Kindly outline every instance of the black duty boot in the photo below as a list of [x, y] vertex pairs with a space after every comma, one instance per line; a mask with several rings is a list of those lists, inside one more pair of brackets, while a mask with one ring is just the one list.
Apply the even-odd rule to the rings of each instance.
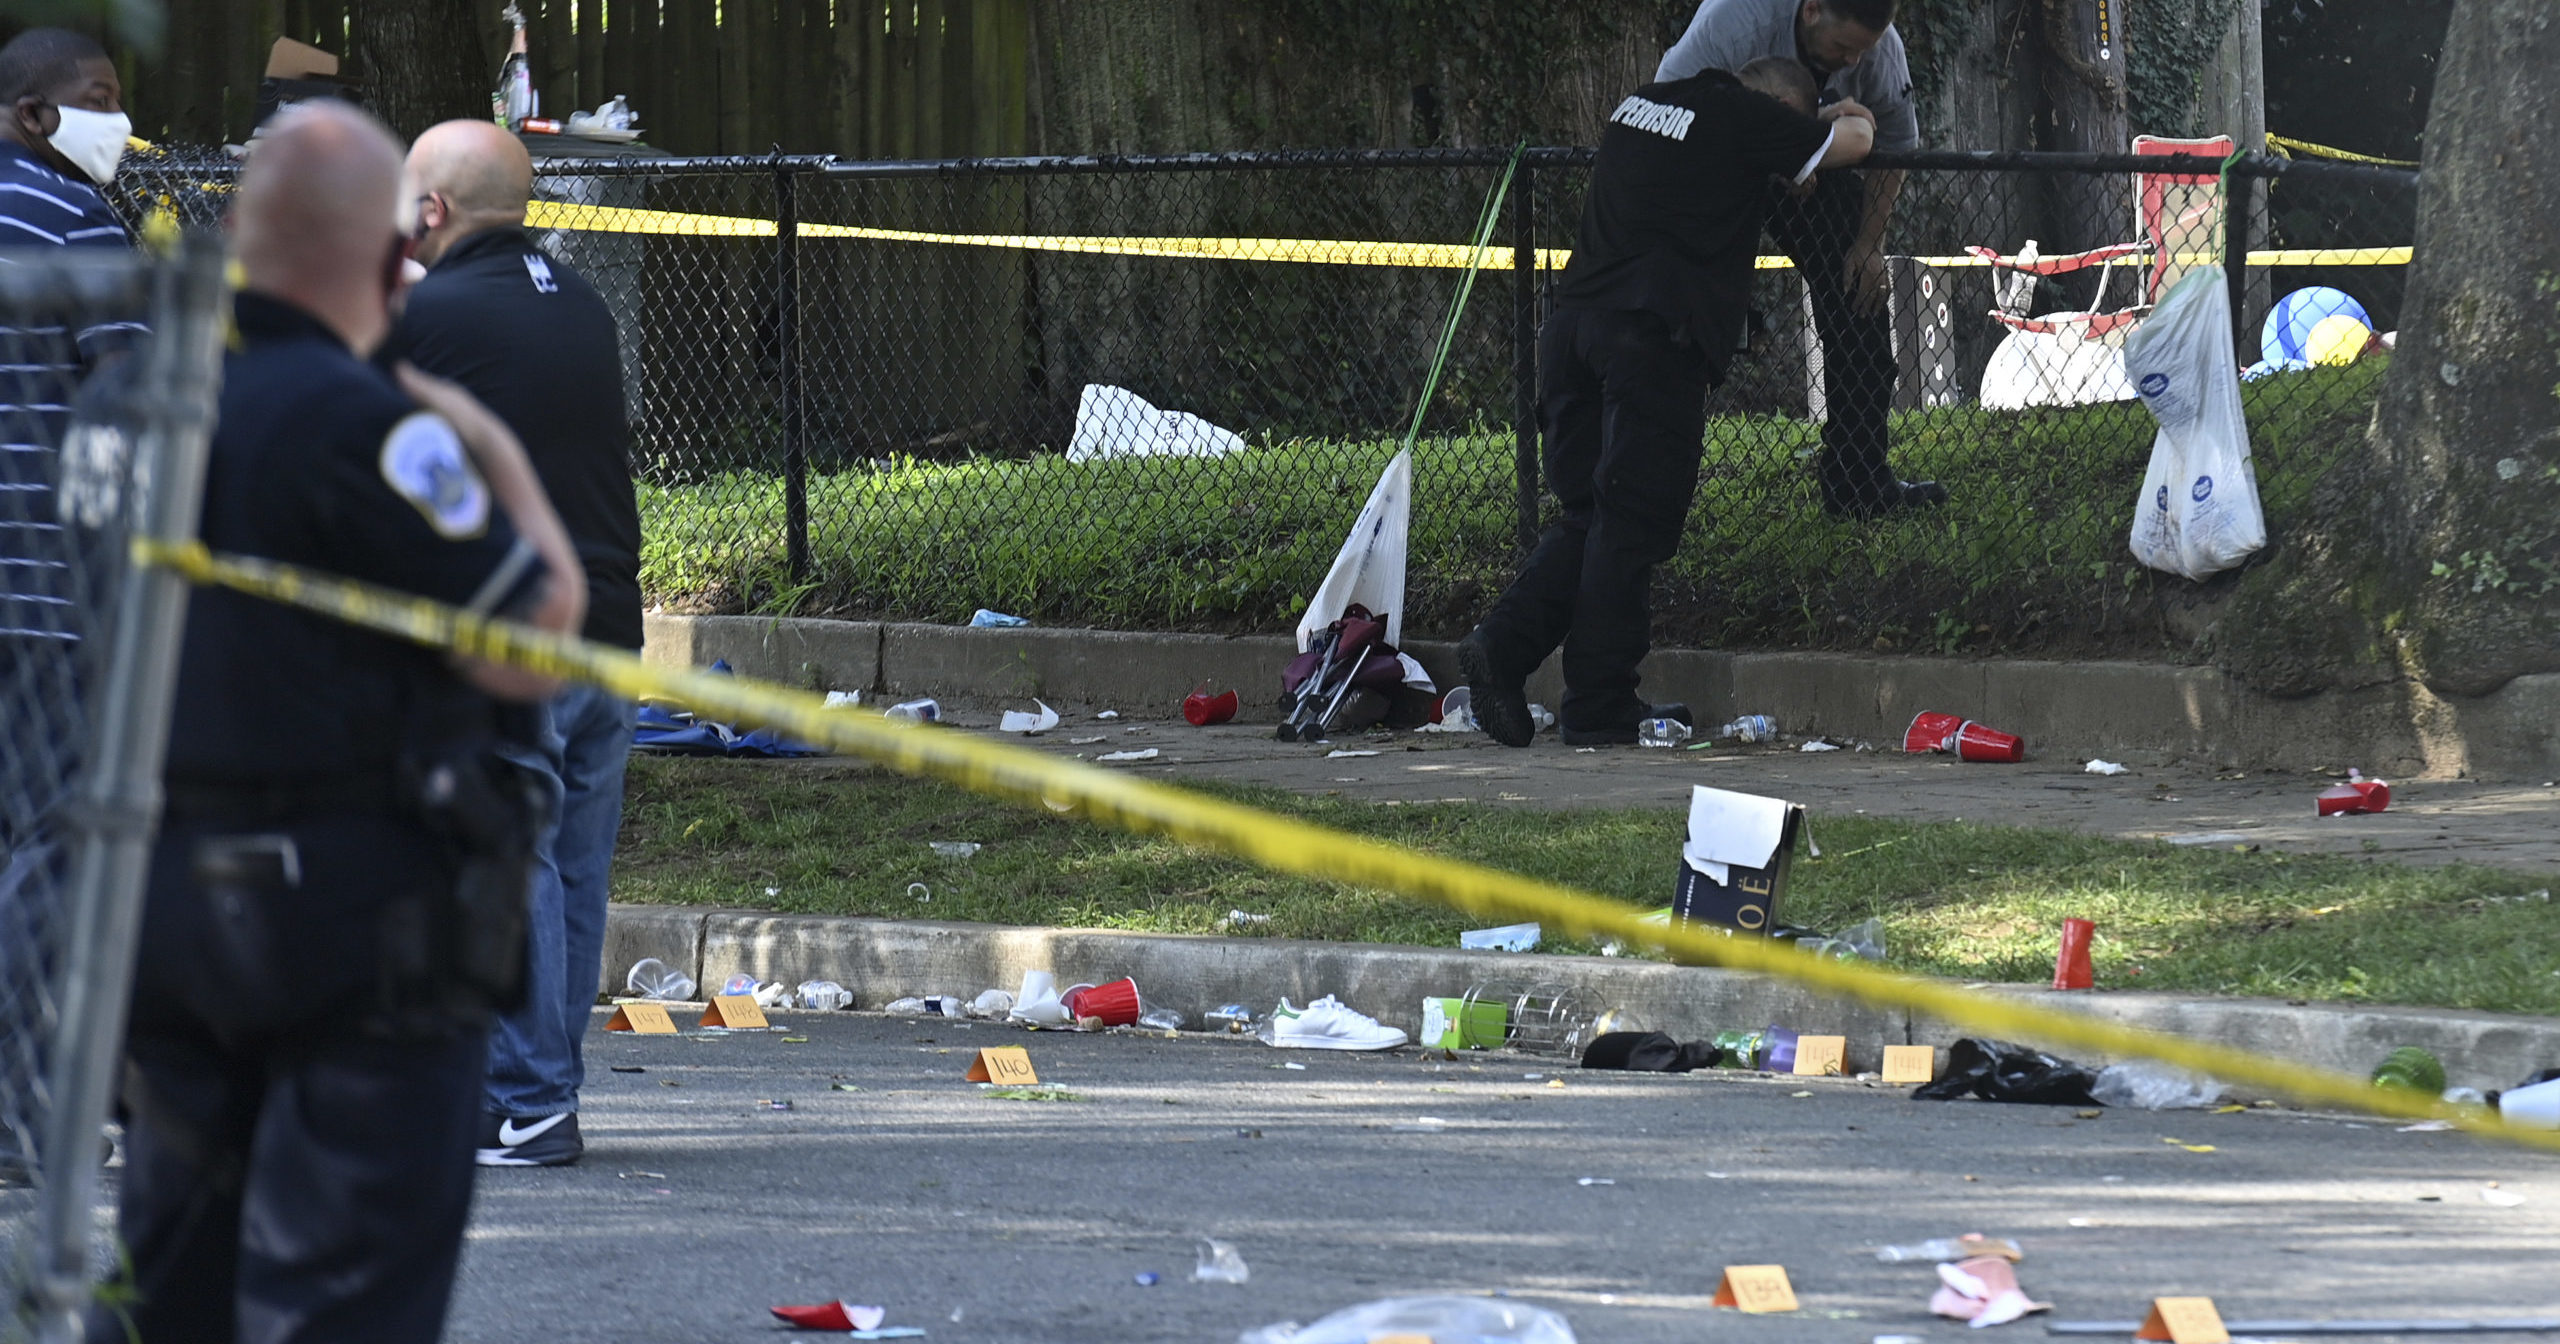
[[1670, 718], [1695, 728], [1693, 714], [1683, 702], [1668, 702], [1649, 705], [1638, 718], [1625, 724], [1589, 728], [1561, 727], [1559, 736], [1567, 746], [1589, 746], [1633, 745], [1640, 740], [1639, 727], [1644, 720], [1657, 717]]
[[1458, 667], [1470, 694], [1471, 711], [1479, 727], [1500, 744], [1511, 747], [1528, 747], [1536, 731], [1525, 698], [1525, 679], [1497, 672], [1491, 655], [1475, 633], [1470, 633], [1457, 644]]

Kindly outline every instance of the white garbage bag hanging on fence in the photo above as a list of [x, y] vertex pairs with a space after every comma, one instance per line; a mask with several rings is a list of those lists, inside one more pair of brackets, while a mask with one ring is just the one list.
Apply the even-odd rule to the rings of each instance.
[[2219, 266], [2198, 266], [2177, 283], [2125, 342], [2125, 370], [2159, 426], [2130, 538], [2132, 553], [2146, 566], [2198, 580], [2238, 565], [2265, 544], [2266, 537], [2242, 406], [2225, 274]]
[[1301, 653], [1354, 602], [1383, 617], [1387, 623], [1386, 643], [1400, 645], [1407, 563], [1412, 485], [1412, 463], [1410, 449], [1398, 453], [1387, 465], [1297, 627], [1297, 646]]
[[1067, 459], [1070, 463], [1107, 458], [1161, 456], [1221, 456], [1246, 449], [1244, 438], [1190, 413], [1160, 409], [1126, 388], [1088, 383], [1082, 392]]

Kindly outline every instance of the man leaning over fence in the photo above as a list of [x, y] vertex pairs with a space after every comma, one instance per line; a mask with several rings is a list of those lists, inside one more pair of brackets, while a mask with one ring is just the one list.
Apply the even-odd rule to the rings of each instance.
[[[520, 140], [489, 122], [453, 121], [422, 133], [408, 155], [406, 196], [418, 216], [416, 257], [432, 269], [411, 291], [390, 345], [398, 355], [469, 390], [516, 432], [577, 547], [590, 591], [585, 637], [632, 651], [642, 643], [642, 608], [637, 577], [640, 530], [632, 481], [617, 327], [607, 303], [574, 270], [539, 250], [524, 231], [532, 166]], [[526, 1002], [500, 1019], [493, 1032], [478, 1161], [491, 1167], [574, 1164], [584, 1151], [576, 1113], [583, 1076], [582, 1039], [599, 986], [610, 866], [621, 814], [624, 770], [635, 721], [631, 703], [593, 686], [570, 686], [545, 704], [525, 763], [540, 770], [559, 799], [555, 819], [542, 838], [531, 904], [532, 965]]]
[[1751, 269], [1773, 176], [1792, 183], [1865, 157], [1874, 131], [1864, 108], [1845, 100], [1815, 113], [1813, 79], [1792, 60], [1765, 58], [1745, 65], [1740, 79], [1719, 70], [1645, 86], [1617, 107], [1602, 135], [1575, 247], [1538, 340], [1544, 473], [1562, 508], [1492, 612], [1457, 647], [1479, 724], [1505, 746], [1526, 747], [1534, 736], [1523, 689], [1525, 677], [1561, 644], [1565, 685], [1559, 728], [1571, 746], [1634, 743], [1643, 718], [1686, 709], [1649, 706], [1638, 694], [1638, 665], [1649, 648], [1652, 569], [1675, 554], [1695, 491], [1704, 434], [1704, 399], [1746, 337]]
[[[541, 794], [493, 752], [499, 697], [533, 701], [557, 688], [519, 672], [451, 661], [409, 643], [226, 590], [203, 589], [189, 602], [164, 769], [165, 810], [145, 890], [121, 1098], [129, 1119], [118, 1231], [134, 1273], [129, 1305], [102, 1301], [87, 1323], [93, 1341], [357, 1339], [425, 1344], [440, 1336], [469, 1204], [489, 1008], [522, 989], [523, 905]], [[584, 617], [584, 586], [569, 542], [512, 434], [458, 388], [404, 370], [396, 380], [363, 361], [384, 336], [407, 245], [397, 226], [401, 147], [377, 122], [343, 103], [316, 103], [281, 114], [244, 171], [231, 226], [243, 286], [203, 483], [203, 542], [567, 631]]]
[[[15, 708], [0, 723], [0, 758], [12, 765], [0, 787], [0, 1016], [0, 1179], [24, 1171], [34, 1117], [27, 1101], [42, 1065], [29, 990], [50, 980], [48, 922], [62, 918], [40, 893], [59, 884], [63, 852], [50, 838], [48, 816], [71, 786], [81, 729], [81, 644], [94, 630], [89, 598], [109, 557], [82, 556], [55, 519], [53, 486], [74, 391], [87, 374], [141, 333], [138, 322], [104, 320], [80, 325], [0, 326], [0, 697]], [[96, 41], [64, 29], [37, 27], [0, 46], [0, 249], [126, 249], [127, 231], [97, 191], [114, 176], [128, 133], [117, 69]]]
[[[1944, 502], [1946, 490], [1934, 481], [1900, 481], [1888, 460], [1888, 421], [1896, 380], [1883, 243], [1901, 181], [1901, 173], [1824, 171], [1810, 185], [1779, 193], [1767, 228], [1808, 286], [1822, 350], [1826, 417], [1818, 473], [1822, 504], [1832, 514], [1860, 518]], [[1739, 70], [1755, 59], [1774, 57], [1800, 62], [1822, 87], [1821, 101], [1850, 100], [1872, 111], [1878, 151], [1916, 149], [1919, 135], [1909, 70], [1901, 37], [1892, 24], [1898, 0], [1702, 0], [1690, 25], [1659, 63], [1657, 81], [1679, 80], [1709, 69]]]

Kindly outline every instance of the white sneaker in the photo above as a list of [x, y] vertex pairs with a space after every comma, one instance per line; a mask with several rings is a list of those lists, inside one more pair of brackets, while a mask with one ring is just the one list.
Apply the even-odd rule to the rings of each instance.
[[1272, 1017], [1272, 1044], [1277, 1047], [1352, 1050], [1382, 1050], [1404, 1046], [1409, 1039], [1405, 1031], [1381, 1025], [1375, 1019], [1351, 1010], [1329, 995], [1297, 1009], [1283, 997]]

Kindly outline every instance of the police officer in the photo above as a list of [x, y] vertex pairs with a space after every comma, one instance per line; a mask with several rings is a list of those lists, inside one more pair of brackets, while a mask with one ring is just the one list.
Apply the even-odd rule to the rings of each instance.
[[1765, 59], [1746, 64], [1738, 76], [1718, 70], [1645, 86], [1618, 105], [1601, 137], [1576, 244], [1539, 342], [1544, 469], [1562, 510], [1493, 610], [1456, 650], [1479, 725], [1505, 746], [1526, 747], [1534, 735], [1523, 688], [1525, 677], [1562, 644], [1565, 691], [1558, 723], [1567, 745], [1633, 744], [1641, 720], [1659, 711], [1686, 718], [1685, 708], [1649, 706], [1638, 694], [1638, 664], [1650, 647], [1649, 589], [1653, 567], [1675, 554], [1696, 485], [1704, 428], [1704, 399], [1746, 337], [1751, 269], [1773, 177], [1790, 186], [1867, 155], [1874, 123], [1855, 102], [1839, 102], [1815, 115], [1812, 78], [1792, 60]]
[[[581, 558], [590, 592], [585, 638], [637, 652], [643, 631], [638, 569], [641, 534], [630, 470], [620, 344], [614, 316], [602, 297], [569, 266], [544, 254], [523, 231], [531, 188], [531, 160], [517, 136], [485, 120], [443, 122], [420, 135], [408, 154], [405, 196], [418, 218], [416, 257], [432, 269], [409, 293], [390, 347], [424, 371], [453, 379], [496, 413], [522, 441]], [[554, 1166], [575, 1163], [585, 1149], [576, 1114], [583, 1075], [582, 1040], [599, 987], [611, 863], [622, 809], [624, 770], [634, 728], [633, 704], [597, 686], [568, 686], [545, 704], [526, 760], [559, 792], [557, 815], [540, 840], [531, 907], [531, 971], [526, 1001], [494, 1027], [478, 1161], [485, 1166]]]
[[[433, 1340], [440, 1335], [469, 1201], [476, 1112], [489, 1006], [522, 981], [522, 898], [535, 818], [487, 750], [500, 697], [537, 699], [553, 686], [235, 593], [206, 589], [189, 606], [165, 776], [167, 804], [149, 875], [126, 1055], [128, 1150], [118, 1229], [134, 1263], [134, 1305], [93, 1311], [91, 1339], [161, 1341]], [[574, 553], [520, 448], [490, 414], [446, 383], [379, 372], [362, 357], [382, 339], [406, 249], [395, 223], [401, 147], [379, 124], [345, 104], [317, 103], [283, 113], [246, 168], [232, 217], [237, 260], [245, 275], [204, 488], [201, 534], [209, 546], [365, 580], [561, 632], [578, 627], [585, 597]]]
[[[1836, 515], [1860, 518], [1943, 503], [1947, 493], [1938, 482], [1898, 480], [1887, 459], [1887, 430], [1896, 377], [1887, 303], [1888, 283], [1881, 245], [1903, 179], [1898, 171], [1827, 172], [1779, 197], [1767, 225], [1807, 284], [1824, 357], [1825, 421], [1817, 472], [1824, 509]], [[1738, 70], [1759, 57], [1796, 60], [1823, 86], [1822, 100], [1848, 99], [1871, 111], [1878, 150], [1901, 151], [1918, 146], [1918, 126], [1905, 47], [1893, 24], [1898, 0], [1701, 0], [1689, 27], [1660, 61], [1656, 81], [1680, 80], [1706, 69]]]

